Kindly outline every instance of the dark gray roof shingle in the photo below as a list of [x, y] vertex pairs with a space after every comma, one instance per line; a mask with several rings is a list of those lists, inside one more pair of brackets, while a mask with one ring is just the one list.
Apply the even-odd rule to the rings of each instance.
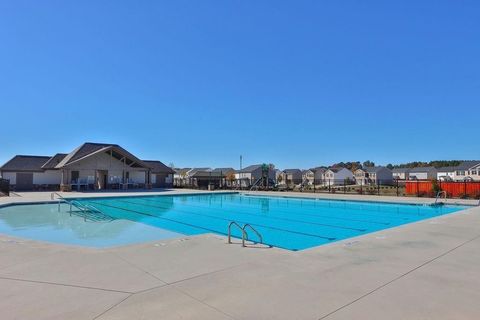
[[142, 160], [147, 166], [151, 168], [151, 172], [154, 173], [161, 173], [172, 174], [176, 172], [171, 168], [167, 166], [160, 161], [156, 160]]
[[17, 155], [10, 160], [1, 167], [0, 166], [0, 170], [5, 171], [35, 171], [39, 172], [43, 171], [42, 167], [48, 160], [52, 158], [51, 156], [43, 156], [21, 155]]
[[57, 154], [50, 158], [42, 167], [44, 169], [55, 169], [55, 168], [67, 155], [68, 154], [61, 153], [57, 153]]

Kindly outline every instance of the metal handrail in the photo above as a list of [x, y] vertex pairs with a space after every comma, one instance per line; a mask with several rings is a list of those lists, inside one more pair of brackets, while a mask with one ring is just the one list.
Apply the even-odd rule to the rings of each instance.
[[259, 232], [249, 224], [247, 222], [242, 229], [244, 232], [245, 237], [242, 238], [242, 246], [245, 247], [245, 240], [248, 240], [248, 235], [246, 231], [245, 230], [247, 227], [251, 229], [256, 234], [260, 241], [260, 242], [258, 243], [263, 244], [263, 238]]
[[446, 191], [439, 191], [436, 196], [436, 198], [434, 204], [437, 204], [438, 200], [443, 193], [445, 197], [445, 199], [447, 199], [447, 195], [448, 196]]
[[51, 195], [51, 200], [55, 200], [55, 195], [59, 196], [58, 197], [58, 212], [62, 211], [61, 210], [61, 202], [66, 200], [60, 195], [60, 194], [56, 192], [52, 192]]
[[231, 230], [232, 226], [236, 226], [242, 233], [242, 243], [245, 236], [245, 232], [244, 230], [237, 222], [233, 221], [229, 223], [228, 230], [228, 243], [231, 244]]

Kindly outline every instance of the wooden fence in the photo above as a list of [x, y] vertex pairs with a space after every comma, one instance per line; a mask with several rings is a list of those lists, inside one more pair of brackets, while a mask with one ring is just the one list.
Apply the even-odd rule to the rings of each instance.
[[470, 182], [458, 182], [426, 181], [408, 181], [405, 183], [406, 189], [405, 193], [408, 195], [427, 196], [435, 196], [434, 183], [436, 183], [439, 190], [445, 191], [449, 197], [470, 198], [480, 199], [480, 181]]

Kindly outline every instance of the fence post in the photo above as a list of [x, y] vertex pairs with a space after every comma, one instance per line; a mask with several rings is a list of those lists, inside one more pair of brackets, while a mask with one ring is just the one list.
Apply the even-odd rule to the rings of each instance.
[[376, 180], [377, 184], [377, 195], [380, 195], [380, 181], [378, 180]]
[[361, 180], [360, 187], [360, 194], [363, 195], [363, 180]]
[[466, 199], [467, 195], [467, 183], [464, 179], [464, 196]]
[[397, 178], [396, 180], [396, 190], [397, 198], [399, 195], [399, 182]]
[[419, 182], [420, 181], [416, 180], [416, 185], [417, 197], [419, 197]]
[[328, 188], [330, 194], [331, 191], [331, 181], [329, 178], [329, 181], [328, 179], [329, 183]]

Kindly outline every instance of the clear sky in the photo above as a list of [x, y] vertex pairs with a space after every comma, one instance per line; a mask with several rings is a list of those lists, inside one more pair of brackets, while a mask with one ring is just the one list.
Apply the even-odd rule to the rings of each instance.
[[44, 1], [0, 0], [0, 164], [17, 154], [51, 155], [57, 152], [68, 152], [86, 141], [118, 143], [143, 159], [157, 159], [180, 166], [238, 166], [239, 154], [244, 155], [244, 165], [271, 161], [280, 168], [326, 165], [341, 161], [370, 160], [383, 164], [419, 160], [480, 159], [480, 0], [422, 1], [246, 1], [191, 1]]

